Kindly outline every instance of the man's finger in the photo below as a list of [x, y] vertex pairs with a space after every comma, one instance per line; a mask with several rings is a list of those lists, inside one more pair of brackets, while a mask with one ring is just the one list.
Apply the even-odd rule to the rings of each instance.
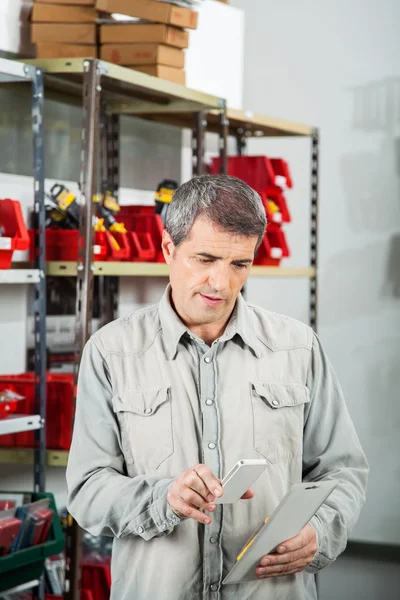
[[284, 564], [280, 564], [267, 567], [257, 567], [256, 572], [257, 576], [267, 576], [272, 577], [290, 573], [295, 570], [299, 569], [303, 569], [307, 566], [308, 562], [303, 559]]
[[215, 497], [210, 495], [210, 492], [201, 478], [194, 468], [187, 471], [183, 479], [183, 483], [186, 487], [191, 489], [198, 493], [203, 498], [205, 502], [213, 501]]
[[200, 465], [195, 467], [195, 471], [203, 481], [210, 493], [216, 497], [221, 497], [223, 492], [221, 483], [219, 479], [215, 477], [215, 476], [209, 468], [204, 465]]
[[206, 515], [192, 506], [187, 503], [181, 498], [177, 497], [170, 505], [176, 513], [182, 515], [186, 518], [192, 518], [200, 523], [208, 525], [211, 521], [210, 516]]
[[[184, 499], [186, 503], [193, 506], [197, 508], [202, 508], [209, 511], [215, 510], [215, 506], [204, 500], [204, 498], [190, 488], [183, 485], [179, 488], [179, 495]], [[214, 508], [210, 508], [213, 506]]]
[[278, 546], [277, 551], [279, 553], [291, 552], [299, 549], [305, 546], [313, 540], [316, 540], [316, 534], [314, 530], [311, 525], [307, 524], [301, 531], [298, 535], [282, 543]]
[[250, 499], [254, 497], [254, 492], [250, 489], [249, 488], [241, 498], [242, 499]]
[[299, 549], [292, 552], [287, 552], [283, 554], [272, 554], [262, 558], [260, 562], [261, 566], [267, 566], [266, 563], [267, 559], [269, 561], [268, 566], [283, 564], [294, 562], [302, 559], [306, 560], [313, 555], [312, 551], [312, 545], [307, 546]]

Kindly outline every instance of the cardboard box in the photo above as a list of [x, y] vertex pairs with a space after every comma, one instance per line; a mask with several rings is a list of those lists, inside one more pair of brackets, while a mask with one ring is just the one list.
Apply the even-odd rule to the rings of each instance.
[[79, 44], [96, 44], [97, 38], [95, 24], [61, 24], [33, 23], [31, 27], [31, 38], [33, 43], [47, 42]]
[[122, 65], [127, 65], [131, 66], [138, 65], [151, 65], [158, 64], [180, 68], [184, 68], [185, 55], [183, 51], [179, 49], [164, 45], [152, 44], [107, 44], [100, 47], [100, 58], [106, 61]]
[[100, 43], [138, 43], [142, 42], [149, 43], [159, 43], [181, 48], [187, 48], [189, 40], [189, 32], [162, 24], [141, 24], [143, 23], [125, 24], [121, 24], [108, 24], [100, 26]]
[[154, 76], [182, 85], [185, 85], [186, 78], [184, 70], [173, 67], [162, 65], [137, 65], [131, 68], [148, 74]]
[[36, 58], [46, 59], [51, 58], [97, 58], [98, 53], [98, 49], [97, 45], [62, 44], [50, 43], [36, 43]]
[[35, 0], [33, 1], [37, 4], [47, 4], [52, 3], [50, 4], [65, 5], [77, 5], [94, 6], [96, 1], [97, 0]]
[[32, 12], [32, 22], [57, 23], [96, 23], [97, 13], [94, 7], [86, 6], [72, 6], [52, 4], [34, 4]]
[[154, 22], [169, 24], [184, 28], [197, 29], [198, 13], [187, 8], [155, 0], [97, 0], [96, 5], [97, 9], [111, 14], [116, 13], [151, 21]]

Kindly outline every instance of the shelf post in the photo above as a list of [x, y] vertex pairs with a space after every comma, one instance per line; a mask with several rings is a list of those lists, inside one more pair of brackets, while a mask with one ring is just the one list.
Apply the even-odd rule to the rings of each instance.
[[227, 101], [223, 100], [220, 115], [220, 123], [219, 146], [220, 162], [220, 166], [219, 170], [221, 174], [227, 174], [227, 164], [228, 160], [227, 153], [227, 148], [229, 129], [229, 121], [227, 117], [227, 111], [226, 102]]
[[[76, 322], [76, 350], [75, 379], [76, 383], [80, 360], [83, 349], [90, 336], [93, 306], [93, 244], [94, 234], [93, 221], [94, 215], [93, 204], [93, 197], [97, 191], [96, 187], [97, 160], [100, 112], [101, 73], [97, 60], [84, 60], [83, 100], [83, 115], [80, 190], [80, 222], [78, 244]], [[66, 594], [67, 600], [79, 600], [80, 594], [80, 567], [82, 531], [74, 520], [67, 533], [66, 551], [68, 562], [68, 569], [66, 574], [68, 583]]]
[[192, 143], [193, 176], [201, 176], [204, 172], [204, 162], [205, 140], [205, 133], [207, 125], [206, 115], [204, 111], [195, 112], [195, 124], [193, 132]]
[[35, 283], [34, 294], [34, 382], [35, 414], [40, 414], [42, 428], [35, 430], [34, 465], [34, 486], [35, 492], [45, 492], [46, 454], [46, 432], [45, 428], [46, 416], [46, 289], [45, 224], [46, 217], [45, 210], [44, 179], [44, 126], [43, 121], [44, 99], [43, 74], [42, 70], [38, 68], [32, 68], [32, 107], [33, 158], [34, 192], [34, 210], [33, 214], [35, 237], [35, 245], [34, 268], [39, 271], [39, 280]]
[[[100, 127], [101, 135], [101, 171], [100, 175], [101, 179], [101, 188], [103, 195], [109, 190], [118, 202], [120, 174], [120, 118], [118, 114], [110, 114], [106, 112], [106, 106], [103, 104], [101, 108], [101, 123]], [[117, 318], [118, 314], [119, 286], [119, 281], [117, 277], [108, 276], [101, 276], [98, 281], [99, 289], [99, 297], [100, 327]]]
[[311, 207], [310, 230], [310, 266], [315, 269], [315, 276], [310, 279], [309, 292], [309, 312], [310, 326], [317, 332], [318, 304], [318, 296], [317, 292], [318, 278], [318, 200], [319, 150], [319, 133], [318, 129], [314, 129], [311, 139]]

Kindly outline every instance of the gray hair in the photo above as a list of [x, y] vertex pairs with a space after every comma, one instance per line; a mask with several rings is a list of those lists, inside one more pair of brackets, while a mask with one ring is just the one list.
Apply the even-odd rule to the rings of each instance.
[[267, 222], [265, 209], [258, 193], [240, 179], [225, 175], [200, 175], [181, 185], [176, 191], [167, 212], [165, 226], [176, 248], [188, 238], [195, 220], [200, 217], [204, 217], [224, 231], [247, 237], [258, 236], [256, 251], [260, 245], [265, 233]]

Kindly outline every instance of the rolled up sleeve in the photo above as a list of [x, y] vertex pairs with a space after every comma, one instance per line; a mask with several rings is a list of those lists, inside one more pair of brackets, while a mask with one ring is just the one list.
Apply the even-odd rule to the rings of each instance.
[[313, 573], [333, 562], [346, 547], [348, 537], [359, 516], [365, 498], [368, 475], [368, 465], [346, 405], [337, 377], [324, 352], [316, 334], [314, 338], [308, 375], [307, 386], [310, 392], [310, 402], [306, 410], [303, 441], [303, 481], [316, 481], [325, 479], [338, 481], [338, 485], [310, 522], [316, 532], [318, 549], [313, 561], [306, 570]]
[[126, 475], [121, 443], [121, 436], [117, 420], [112, 407], [112, 388], [109, 372], [105, 358], [92, 338], [86, 345], [81, 360], [78, 382], [77, 403], [72, 444], [70, 450], [67, 471], [68, 498], [67, 502], [68, 510], [81, 527], [94, 535], [106, 535], [120, 538], [129, 535], [137, 535], [146, 540], [171, 533], [174, 527], [180, 523], [180, 519], [172, 510], [167, 501], [168, 488], [174, 480], [162, 478], [141, 476], [131, 478]]

